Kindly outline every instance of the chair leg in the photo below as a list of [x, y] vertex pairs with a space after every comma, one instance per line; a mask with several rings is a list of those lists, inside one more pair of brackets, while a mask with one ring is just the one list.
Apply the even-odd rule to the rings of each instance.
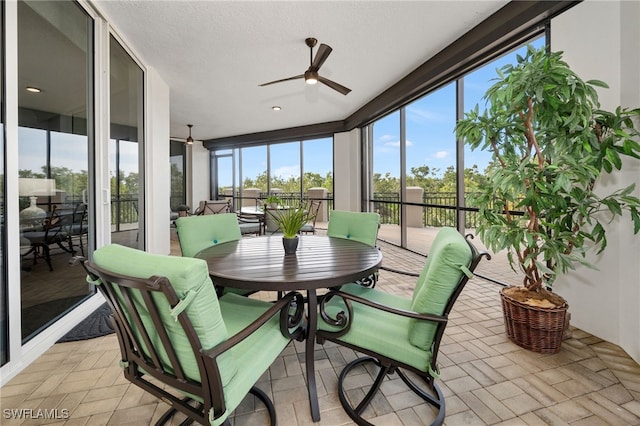
[[[171, 420], [176, 413], [178, 413], [178, 409], [171, 407], [161, 416], [155, 424], [157, 426], [161, 426], [167, 424], [167, 422]], [[179, 424], [181, 425], [190, 425], [193, 423], [193, 419], [187, 417], [184, 421]], [[182, 398], [182, 402], [186, 403], [194, 400], [188, 397]], [[201, 404], [198, 405], [201, 406]]]
[[[396, 372], [402, 380], [410, 389], [424, 400], [438, 409], [438, 414], [430, 426], [437, 426], [443, 424], [445, 413], [445, 406], [444, 397], [438, 386], [433, 382], [427, 383], [433, 390], [434, 396], [426, 392], [412, 381], [400, 370], [393, 367], [386, 366], [382, 366], [380, 362], [374, 358], [370, 357], [363, 357], [350, 362], [342, 371], [339, 377], [338, 385], [338, 389], [340, 401], [345, 411], [354, 422], [360, 426], [375, 426], [361, 417], [362, 413], [370, 403], [379, 389], [382, 383], [387, 375]], [[368, 392], [355, 408], [350, 403], [345, 393], [344, 386], [344, 381], [349, 372], [355, 367], [366, 362], [371, 362], [381, 368]]]
[[[361, 415], [376, 394], [385, 377], [389, 372], [390, 368], [381, 366], [377, 360], [371, 357], [363, 357], [350, 362], [342, 371], [339, 377], [338, 385], [339, 399], [345, 411], [354, 422], [360, 426], [375, 426], [362, 418]], [[356, 408], [353, 408], [348, 399], [345, 393], [343, 384], [346, 377], [351, 370], [355, 367], [366, 362], [371, 362], [380, 367], [380, 371], [370, 389]]]
[[249, 392], [255, 396], [263, 402], [267, 409], [269, 414], [271, 426], [276, 426], [276, 413], [273, 404], [267, 395], [260, 389], [253, 385]]
[[53, 271], [52, 265], [51, 263], [50, 250], [48, 246], [49, 245], [42, 245], [42, 254], [45, 259], [46, 263], [47, 262], [49, 269], [50, 272]]
[[428, 384], [431, 388], [434, 395], [426, 392], [421, 387], [417, 385], [404, 374], [401, 370], [397, 369], [396, 372], [405, 384], [415, 393], [428, 403], [438, 409], [438, 414], [432, 425], [440, 425], [443, 423], [445, 415], [445, 399], [439, 387], [432, 379]]

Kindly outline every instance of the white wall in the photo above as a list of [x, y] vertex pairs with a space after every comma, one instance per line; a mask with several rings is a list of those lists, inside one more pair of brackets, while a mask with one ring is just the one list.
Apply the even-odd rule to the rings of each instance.
[[[576, 73], [586, 80], [595, 79], [605, 81], [611, 88], [598, 90], [601, 106], [610, 111], [617, 106], [640, 107], [640, 31], [636, 23], [640, 21], [640, 2], [588, 1], [579, 4], [553, 20], [551, 26], [551, 50], [565, 52], [563, 57]], [[559, 278], [553, 289], [568, 300], [572, 317], [572, 324], [603, 339], [619, 345], [636, 361], [640, 362], [640, 287], [640, 263], [637, 256], [640, 251], [640, 236], [634, 236], [631, 222], [627, 216], [607, 225], [608, 246], [605, 253], [598, 256], [590, 255], [598, 270], [580, 268], [575, 272]], [[633, 183], [640, 187], [640, 160], [625, 161], [623, 171], [602, 179], [598, 184], [598, 190], [604, 194]], [[636, 195], [640, 195], [640, 189], [636, 188]]]
[[361, 177], [360, 172], [361, 156], [360, 133], [360, 129], [355, 129], [349, 132], [338, 133], [334, 134], [334, 209], [338, 210], [357, 211], [361, 211]]

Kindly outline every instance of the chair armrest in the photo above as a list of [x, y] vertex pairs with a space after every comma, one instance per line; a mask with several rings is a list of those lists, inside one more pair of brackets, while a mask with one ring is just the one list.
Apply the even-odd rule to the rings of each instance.
[[418, 273], [408, 271], [398, 270], [398, 269], [381, 266], [380, 266], [379, 270], [384, 270], [390, 272], [414, 277], [418, 277], [421, 275]]
[[[208, 357], [215, 358], [240, 343], [260, 328], [275, 315], [279, 313], [280, 317], [280, 330], [285, 337], [299, 339], [303, 331], [300, 325], [304, 311], [304, 300], [302, 295], [297, 292], [290, 292], [276, 302], [265, 312], [252, 323], [227, 340], [210, 349], [203, 352]], [[296, 329], [292, 332], [288, 331], [296, 326]], [[295, 306], [295, 311], [291, 311]]]
[[[353, 309], [350, 301], [352, 301], [389, 313], [419, 320], [441, 323], [447, 323], [449, 319], [445, 316], [420, 313], [396, 308], [372, 301], [368, 299], [348, 293], [337, 290], [332, 290], [324, 295], [319, 305], [320, 315], [324, 321], [331, 325], [339, 327], [345, 327], [344, 331], [348, 330], [350, 318], [353, 318]], [[346, 315], [344, 311], [337, 312], [336, 318], [332, 318], [326, 311], [325, 305], [332, 297], [340, 297], [343, 301], [348, 312]]]

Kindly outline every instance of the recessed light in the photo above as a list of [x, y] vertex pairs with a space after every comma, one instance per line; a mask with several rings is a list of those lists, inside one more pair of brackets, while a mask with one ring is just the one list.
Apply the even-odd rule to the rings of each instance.
[[36, 87], [28, 86], [25, 88], [28, 92], [35, 93], [41, 93], [42, 91], [42, 90]]
[[272, 110], [276, 111], [280, 111], [282, 108], [279, 106], [272, 106]]

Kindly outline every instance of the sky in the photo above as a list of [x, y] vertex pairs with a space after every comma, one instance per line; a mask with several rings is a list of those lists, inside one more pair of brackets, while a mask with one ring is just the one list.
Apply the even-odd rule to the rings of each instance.
[[[406, 152], [407, 174], [410, 174], [411, 168], [426, 165], [432, 170], [437, 169], [439, 177], [450, 166], [455, 166], [456, 156], [455, 127], [456, 105], [456, 87], [455, 81], [421, 98], [406, 106]], [[397, 111], [375, 122], [373, 127], [374, 159], [373, 172], [383, 175], [387, 173], [398, 178], [400, 174], [400, 113]], [[482, 97], [497, 76], [496, 70], [509, 63], [516, 63], [516, 53], [523, 54], [527, 47], [522, 47], [472, 72], [464, 77], [464, 111], [469, 111], [479, 104], [481, 111], [485, 105]], [[477, 165], [480, 172], [484, 171], [491, 158], [490, 152], [472, 151], [465, 146], [465, 168]], [[544, 38], [540, 38], [531, 44], [538, 48], [544, 44]]]

